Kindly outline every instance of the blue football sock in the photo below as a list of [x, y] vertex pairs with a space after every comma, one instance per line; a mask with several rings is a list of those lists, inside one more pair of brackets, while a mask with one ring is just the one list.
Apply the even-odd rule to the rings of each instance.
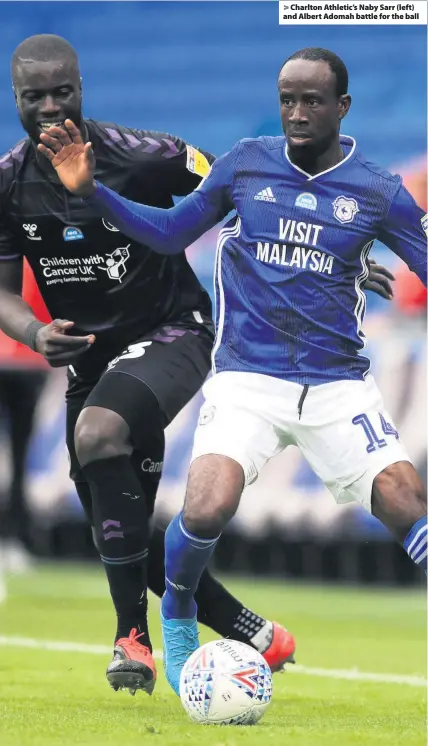
[[408, 534], [403, 545], [405, 550], [413, 561], [427, 572], [428, 544], [428, 516], [424, 516], [416, 522]]
[[165, 619], [192, 619], [196, 614], [197, 609], [194, 597], [201, 576], [209, 561], [219, 537], [208, 539], [202, 539], [188, 532], [184, 526], [182, 512], [170, 522], [165, 534], [165, 570], [166, 590], [162, 602], [162, 613]]

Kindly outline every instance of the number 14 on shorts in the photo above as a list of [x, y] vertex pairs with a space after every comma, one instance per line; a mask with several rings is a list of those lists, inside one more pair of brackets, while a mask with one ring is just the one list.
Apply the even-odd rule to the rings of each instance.
[[[385, 439], [380, 437], [367, 414], [363, 413], [356, 416], [351, 420], [353, 424], [362, 427], [368, 440], [368, 444], [366, 448], [368, 454], [388, 445]], [[393, 435], [397, 439], [400, 437], [396, 429], [389, 423], [385, 419], [383, 415], [379, 413], [380, 426], [384, 435]]]

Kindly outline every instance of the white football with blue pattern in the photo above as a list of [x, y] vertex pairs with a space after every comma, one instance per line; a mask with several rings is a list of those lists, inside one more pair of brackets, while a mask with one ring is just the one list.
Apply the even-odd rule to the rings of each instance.
[[224, 639], [207, 643], [200, 647], [190, 656], [182, 670], [180, 680], [180, 697], [186, 711], [194, 721], [204, 724], [252, 725], [258, 722], [271, 702], [272, 694], [272, 676], [270, 668], [262, 656], [249, 645], [229, 639]]

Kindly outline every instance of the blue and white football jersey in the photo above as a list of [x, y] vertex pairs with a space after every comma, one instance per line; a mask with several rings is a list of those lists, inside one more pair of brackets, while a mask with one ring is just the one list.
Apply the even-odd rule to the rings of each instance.
[[[366, 303], [362, 285], [368, 275], [368, 256], [374, 240], [378, 238], [406, 261], [420, 275], [426, 265], [426, 239], [421, 223], [423, 213], [403, 187], [400, 179], [367, 162], [358, 152], [351, 138], [341, 137], [346, 157], [338, 166], [316, 176], [308, 176], [287, 159], [284, 137], [242, 141], [225, 159], [224, 168], [229, 166], [228, 193], [237, 214], [221, 232], [218, 245], [215, 272], [216, 316], [217, 336], [214, 351], [215, 370], [249, 370], [303, 383], [319, 383], [343, 379], [361, 379], [368, 370], [370, 361], [358, 352], [364, 347], [363, 321]], [[216, 178], [223, 181], [222, 164], [215, 162], [211, 175], [200, 189], [210, 198]]]
[[176, 253], [235, 209], [236, 214], [220, 232], [215, 263], [216, 322], [217, 334], [213, 355], [214, 369], [218, 372], [226, 370], [256, 372], [303, 384], [317, 384], [346, 379], [362, 380], [369, 369], [369, 361], [361, 352], [365, 343], [362, 327], [366, 302], [362, 286], [368, 275], [368, 256], [374, 240], [379, 239], [404, 261], [426, 283], [427, 247], [423, 212], [403, 186], [400, 178], [367, 161], [358, 151], [354, 139], [343, 136], [341, 142], [345, 157], [337, 166], [315, 176], [309, 175], [291, 163], [287, 155], [285, 137], [265, 137], [243, 140], [215, 162], [209, 175], [196, 191], [171, 210], [160, 210], [130, 203], [101, 187], [94, 201], [106, 216], [123, 231], [164, 253]]

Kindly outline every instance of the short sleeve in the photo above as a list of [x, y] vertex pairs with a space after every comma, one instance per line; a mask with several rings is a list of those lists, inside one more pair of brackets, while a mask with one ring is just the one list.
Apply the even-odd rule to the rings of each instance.
[[6, 211], [5, 210], [2, 201], [0, 197], [0, 261], [3, 260], [14, 259], [22, 257], [22, 252], [17, 247], [17, 243], [16, 238], [7, 225]]

